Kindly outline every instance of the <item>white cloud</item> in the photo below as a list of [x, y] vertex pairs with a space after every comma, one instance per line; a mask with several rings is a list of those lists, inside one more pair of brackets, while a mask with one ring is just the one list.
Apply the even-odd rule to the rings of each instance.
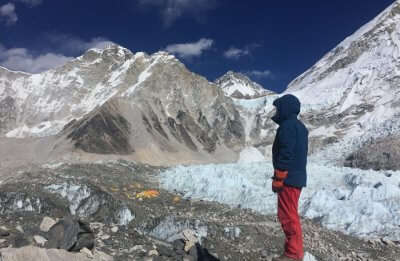
[[163, 18], [165, 26], [168, 26], [172, 24], [180, 17], [186, 14], [188, 14], [200, 20], [206, 11], [211, 10], [215, 8], [217, 4], [217, 0], [138, 0], [142, 6], [153, 6], [157, 7], [161, 9], [161, 14]]
[[18, 17], [15, 11], [15, 5], [11, 3], [8, 3], [0, 7], [0, 18], [3, 18], [2, 21], [4, 18], [7, 25], [11, 25], [15, 24], [18, 20]]
[[254, 70], [252, 71], [251, 71], [244, 73], [250, 76], [253, 76], [257, 78], [272, 78], [273, 76], [272, 72], [269, 70], [260, 71], [258, 70]]
[[249, 55], [250, 53], [251, 52], [247, 49], [240, 49], [233, 47], [232, 47], [223, 53], [226, 58], [233, 59], [237, 59], [243, 56]]
[[214, 42], [212, 39], [209, 39], [203, 38], [198, 41], [193, 43], [189, 43], [177, 44], [168, 45], [165, 50], [168, 52], [175, 54], [180, 57], [185, 58], [189, 58], [197, 56], [201, 56], [203, 52], [211, 48]]
[[91, 48], [103, 48], [107, 44], [111, 42], [104, 38], [100, 37], [94, 38], [89, 41], [85, 41], [76, 37], [69, 36], [67, 37], [55, 37], [61, 45], [59, 51], [46, 52], [37, 54], [34, 52], [25, 48], [12, 48], [8, 49], [0, 44], [0, 65], [12, 70], [21, 71], [32, 73], [39, 73], [63, 65], [74, 58], [74, 57], [64, 54], [61, 49], [73, 51], [75, 53], [85, 51]]
[[43, 0], [13, 0], [16, 2], [21, 2], [27, 4], [31, 6], [36, 6], [42, 4]]
[[28, 50], [24, 48], [16, 48], [6, 49], [0, 45], [0, 65], [12, 70], [28, 72], [33, 73], [37, 73], [41, 72], [60, 66], [64, 64], [68, 61], [72, 59], [72, 57], [67, 57], [61, 54], [49, 53], [39, 55], [35, 56]]
[[[14, 4], [10, 2], [4, 5], [0, 6], [0, 20], [5, 20], [6, 25], [11, 25], [15, 24], [18, 20], [18, 16], [17, 16], [15, 4]], [[20, 2], [24, 3], [33, 7], [34, 6], [40, 5], [43, 1], [44, 0], [12, 0], [15, 2]]]
[[63, 52], [74, 54], [79, 54], [91, 48], [97, 48], [101, 49], [109, 44], [114, 43], [103, 37], [95, 37], [88, 41], [86, 41], [78, 37], [70, 35], [64, 34], [50, 34], [46, 36], [49, 41], [54, 44], [57, 49]]
[[238, 59], [244, 56], [251, 55], [252, 51], [256, 48], [260, 47], [262, 45], [255, 43], [247, 45], [244, 48], [240, 49], [241, 48], [232, 47], [228, 49], [228, 50], [224, 52], [224, 56], [229, 59]]

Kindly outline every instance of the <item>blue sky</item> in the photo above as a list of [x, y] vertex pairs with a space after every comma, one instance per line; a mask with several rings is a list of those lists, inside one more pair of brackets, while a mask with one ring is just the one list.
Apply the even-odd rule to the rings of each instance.
[[335, 1], [307, 0], [302, 1], [230, 0], [59, 0], [0, 0], [0, 64], [10, 69], [32, 72], [39, 72], [61, 65], [73, 57], [78, 56], [91, 47], [101, 46], [110, 41], [121, 45], [135, 52], [144, 51], [150, 54], [160, 50], [172, 52], [191, 70], [213, 80], [230, 70], [244, 73], [267, 88], [277, 91], [283, 91], [289, 82], [310, 67], [337, 44], [373, 18], [391, 4], [394, 0], [341, 0]]

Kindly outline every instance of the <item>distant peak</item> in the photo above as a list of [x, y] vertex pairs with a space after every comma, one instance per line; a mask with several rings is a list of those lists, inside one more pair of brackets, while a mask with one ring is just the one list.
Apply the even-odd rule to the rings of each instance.
[[229, 70], [229, 71], [219, 78], [215, 80], [215, 83], [220, 84], [228, 82], [235, 81], [235, 82], [240, 81], [244, 83], [244, 84], [253, 85], [262, 88], [262, 86], [255, 82], [250, 79], [249, 77], [242, 73]]
[[230, 70], [222, 76], [214, 81], [215, 83], [223, 89], [226, 95], [236, 98], [253, 98], [267, 95], [270, 92], [265, 89], [259, 84], [253, 81], [244, 74], [243, 73], [235, 72]]

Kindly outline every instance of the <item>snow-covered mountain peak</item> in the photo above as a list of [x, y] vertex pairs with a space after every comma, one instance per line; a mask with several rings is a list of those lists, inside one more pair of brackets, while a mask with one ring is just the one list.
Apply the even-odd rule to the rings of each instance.
[[246, 99], [259, 97], [264, 96], [270, 93], [270, 92], [266, 90], [259, 84], [250, 80], [247, 76], [241, 73], [230, 71], [228, 71], [225, 75], [215, 80], [215, 83], [222, 88], [226, 95], [231, 97], [238, 98], [246, 98]]
[[96, 52], [100, 54], [107, 52], [116, 53], [120, 55], [123, 55], [127, 53], [132, 53], [130, 50], [120, 45], [113, 43], [109, 43], [111, 44], [108, 44], [102, 48], [98, 48], [96, 47], [88, 49], [87, 52]]
[[238, 72], [229, 71], [221, 77], [216, 80], [216, 83], [221, 85], [224, 86], [235, 84], [240, 84], [253, 87], [257, 87], [259, 89], [263, 89], [262, 86], [257, 83], [250, 80], [247, 76], [243, 74]]
[[388, 137], [400, 133], [400, 91], [400, 1], [396, 1], [370, 22], [362, 27], [342, 42], [308, 70], [291, 82], [285, 93], [291, 93], [299, 97], [303, 105], [302, 114], [307, 121], [311, 131], [311, 138], [317, 140], [324, 147], [332, 143], [336, 144], [337, 150], [329, 149], [334, 154], [327, 157], [342, 157], [359, 148], [371, 140]]
[[[394, 72], [394, 68], [389, 65], [400, 56], [399, 50], [400, 46], [400, 1], [397, 0], [374, 19], [363, 26], [353, 34], [340, 43], [336, 48], [329, 52], [318, 62], [307, 71], [298, 77], [292, 82], [289, 85], [288, 91], [294, 91], [302, 89], [316, 89], [314, 88], [309, 88], [309, 86], [321, 81], [342, 70], [350, 69], [348, 74], [362, 74], [361, 71], [370, 70], [377, 70], [389, 73]], [[332, 96], [333, 92], [336, 92], [337, 86], [341, 89], [345, 89], [347, 85], [336, 86], [332, 87], [332, 85], [326, 82], [324, 89], [330, 89], [332, 94], [328, 95], [325, 90], [323, 95], [326, 97]], [[314, 99], [326, 104], [326, 99]], [[335, 80], [342, 81], [344, 78]], [[332, 97], [337, 98], [337, 94]], [[327, 104], [331, 105], [332, 101]], [[348, 84], [353, 84], [349, 81]]]
[[82, 55], [75, 60], [82, 61], [88, 63], [96, 63], [100, 62], [104, 60], [109, 61], [124, 61], [132, 58], [134, 55], [130, 50], [121, 46], [115, 44], [111, 44], [102, 49], [96, 48], [92, 48], [88, 50]]

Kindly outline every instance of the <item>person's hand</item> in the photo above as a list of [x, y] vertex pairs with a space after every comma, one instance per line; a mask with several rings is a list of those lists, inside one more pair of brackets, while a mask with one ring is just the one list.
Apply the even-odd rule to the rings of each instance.
[[278, 193], [283, 190], [284, 185], [284, 181], [287, 177], [288, 173], [288, 171], [280, 170], [276, 169], [274, 172], [274, 175], [272, 185], [272, 190], [274, 193]]

